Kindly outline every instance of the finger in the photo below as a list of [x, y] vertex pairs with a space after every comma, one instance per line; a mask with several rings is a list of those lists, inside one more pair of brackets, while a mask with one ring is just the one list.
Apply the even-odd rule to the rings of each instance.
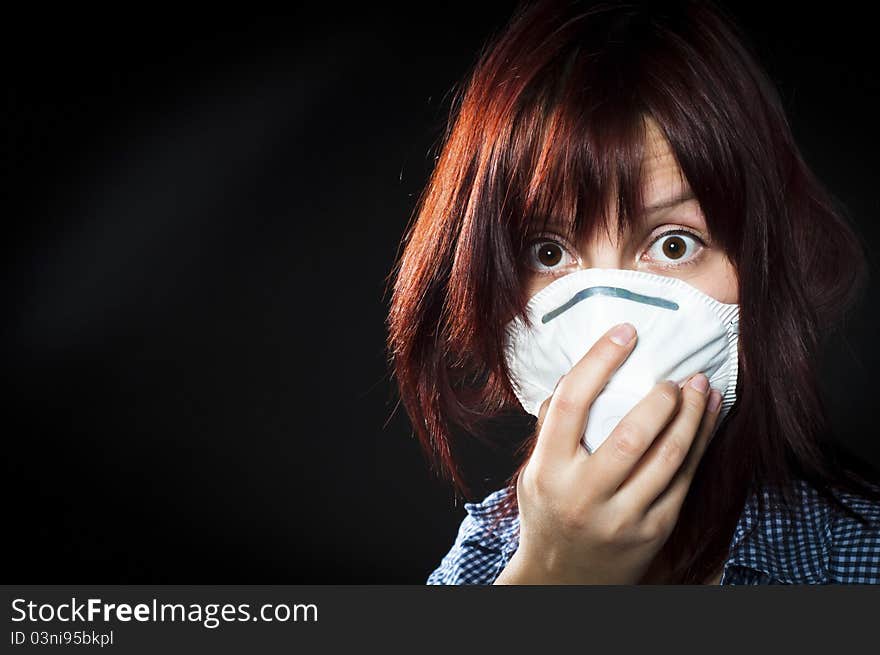
[[607, 499], [611, 498], [639, 461], [655, 439], [675, 414], [679, 403], [680, 390], [677, 382], [666, 380], [655, 385], [648, 394], [623, 417], [608, 437], [584, 464], [589, 470], [583, 473], [594, 481], [596, 493]]
[[552, 396], [552, 395], [546, 398], [542, 403], [539, 409], [539, 412], [536, 424], [536, 429], [540, 430], [542, 426], [545, 419], [546, 415]]
[[538, 418], [536, 425], [537, 430], [540, 430], [547, 413], [552, 398], [565, 375], [562, 375], [557, 381], [551, 393], [542, 403], [539, 409]]
[[721, 394], [716, 390], [711, 390], [710, 398], [699, 429], [699, 434], [685, 461], [680, 468], [665, 491], [660, 494], [646, 512], [645, 520], [649, 522], [665, 519], [670, 516], [676, 516], [686, 496], [698, 466], [714, 434], [720, 414]]
[[656, 438], [630, 475], [617, 490], [617, 497], [629, 507], [636, 508], [644, 513], [669, 485], [692, 449], [692, 445], [698, 435], [709, 395], [709, 382], [707, 376], [701, 373], [692, 377], [682, 388], [680, 409], [663, 432]]
[[537, 436], [540, 432], [552, 395], [550, 395], [540, 404], [538, 415], [535, 426], [531, 434], [529, 439], [524, 440], [516, 449], [516, 454], [528, 458], [532, 457], [537, 440]]
[[624, 323], [613, 328], [595, 342], [587, 353], [560, 379], [550, 401], [536, 445], [536, 453], [551, 458], [563, 457], [569, 458], [576, 453], [583, 435], [590, 406], [610, 377], [630, 354], [637, 340], [634, 325]]

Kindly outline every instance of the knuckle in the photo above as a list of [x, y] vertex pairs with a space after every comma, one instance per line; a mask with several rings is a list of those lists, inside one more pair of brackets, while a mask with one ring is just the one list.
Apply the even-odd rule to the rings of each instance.
[[694, 390], [691, 392], [684, 394], [683, 401], [683, 405], [691, 414], [702, 415], [706, 402], [706, 396]]
[[630, 422], [624, 419], [617, 426], [613, 431], [612, 446], [612, 453], [618, 458], [624, 460], [630, 460], [639, 456], [642, 450], [642, 438], [639, 430]]
[[533, 498], [538, 498], [543, 499], [547, 497], [549, 493], [548, 485], [545, 477], [540, 475], [534, 475], [529, 484]]
[[640, 540], [644, 543], [652, 543], [659, 540], [662, 540], [663, 535], [661, 526], [656, 519], [646, 519], [643, 522], [639, 530], [639, 534]]
[[671, 405], [675, 405], [678, 400], [680, 389], [676, 383], [671, 381], [665, 381], [657, 385], [656, 392], [660, 400], [665, 403]]
[[546, 486], [543, 477], [537, 467], [527, 467], [521, 475], [518, 482], [522, 493], [529, 498], [540, 498], [546, 494]]
[[678, 513], [667, 509], [659, 509], [654, 511], [654, 515], [645, 521], [645, 536], [651, 540], [663, 539], [671, 533], [677, 520]]
[[607, 542], [619, 544], [628, 543], [632, 541], [634, 536], [634, 523], [627, 514], [619, 513], [603, 527], [602, 535]]
[[542, 456], [534, 455], [526, 468], [524, 472], [525, 478], [524, 483], [530, 496], [535, 499], [548, 500], [556, 493], [554, 482], [555, 473], [552, 468]]
[[584, 513], [573, 508], [570, 508], [561, 513], [559, 520], [561, 528], [566, 532], [571, 533], [576, 533], [581, 532], [586, 528], [588, 523]]
[[600, 340], [590, 352], [589, 358], [603, 364], [610, 364], [615, 363], [622, 358], [621, 348], [612, 342], [605, 340]]
[[658, 449], [658, 456], [662, 462], [673, 464], [680, 464], [686, 455], [689, 448], [673, 435], [670, 435], [660, 443]]
[[543, 478], [547, 467], [546, 466], [544, 458], [541, 452], [535, 451], [531, 456], [527, 465], [523, 473], [524, 477], [531, 482], [532, 481], [537, 478]]
[[579, 399], [572, 394], [567, 388], [559, 388], [557, 392], [553, 397], [552, 404], [556, 412], [567, 415], [578, 415], [582, 410], [582, 404]]

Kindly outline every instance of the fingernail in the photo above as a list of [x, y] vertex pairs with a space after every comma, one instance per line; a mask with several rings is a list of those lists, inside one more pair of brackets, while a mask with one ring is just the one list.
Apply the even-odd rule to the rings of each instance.
[[629, 323], [622, 323], [624, 324], [617, 325], [609, 334], [610, 339], [615, 343], [622, 346], [626, 345], [635, 337], [636, 331], [634, 327]]
[[710, 394], [708, 401], [708, 410], [713, 413], [717, 411], [721, 403], [721, 394], [718, 390], [713, 389]]
[[700, 393], [703, 394], [708, 390], [709, 384], [708, 378], [702, 373], [699, 373], [690, 379], [689, 385]]

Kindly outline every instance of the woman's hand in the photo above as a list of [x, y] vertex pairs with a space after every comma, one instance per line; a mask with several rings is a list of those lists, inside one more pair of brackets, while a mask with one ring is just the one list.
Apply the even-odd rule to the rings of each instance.
[[592, 456], [581, 444], [590, 405], [636, 344], [635, 329], [627, 323], [609, 330], [561, 380], [540, 409], [535, 447], [516, 484], [521, 526], [519, 547], [495, 584], [635, 584], [640, 580], [676, 524], [680, 508], [716, 424], [720, 405], [720, 393], [711, 389], [711, 402], [706, 375], [697, 374], [682, 388], [670, 381], [659, 383], [620, 422]]

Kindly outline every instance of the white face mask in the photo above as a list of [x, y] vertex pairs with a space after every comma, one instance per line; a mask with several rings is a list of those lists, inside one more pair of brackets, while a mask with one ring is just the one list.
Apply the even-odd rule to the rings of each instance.
[[537, 418], [542, 402], [551, 395], [560, 377], [568, 372], [612, 326], [625, 322], [633, 324], [638, 332], [636, 346], [594, 401], [590, 409], [583, 442], [590, 454], [600, 446], [620, 420], [659, 382], [670, 379], [682, 384], [695, 373], [703, 372], [709, 378], [710, 386], [723, 394], [718, 426], [734, 403], [738, 371], [738, 305], [722, 303], [679, 279], [631, 270], [590, 268], [579, 270], [554, 281], [531, 298], [525, 309], [535, 327], [529, 331], [519, 316], [506, 325], [505, 352], [513, 388], [525, 411]]

